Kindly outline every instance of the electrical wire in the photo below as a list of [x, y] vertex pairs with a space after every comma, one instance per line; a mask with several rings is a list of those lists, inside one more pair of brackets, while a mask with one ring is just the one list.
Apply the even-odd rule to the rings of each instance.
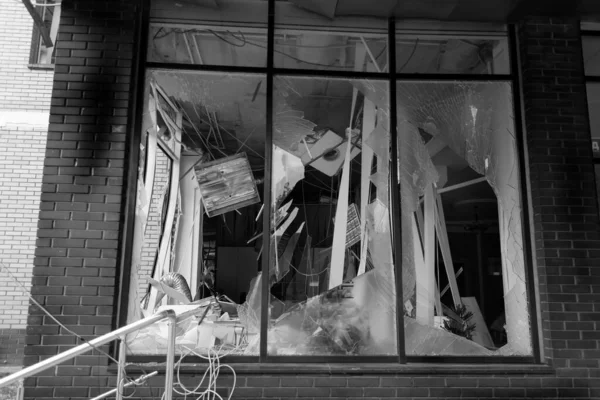
[[411, 52], [411, 53], [405, 62], [401, 67], [397, 69], [397, 72], [402, 72], [403, 70], [408, 64], [411, 60], [415, 53], [419, 43], [419, 39], [418, 37], [415, 41], [415, 43]]
[[[223, 344], [217, 350], [209, 348], [206, 356], [201, 354], [185, 345], [181, 348], [187, 349], [186, 354], [183, 354], [174, 366], [176, 373], [178, 387], [173, 387], [174, 392], [187, 398], [187, 396], [197, 396], [196, 400], [223, 400], [223, 398], [217, 391], [217, 382], [219, 375], [221, 369], [229, 369], [233, 376], [233, 383], [227, 399], [231, 399], [235, 390], [237, 383], [237, 377], [234, 368], [227, 364], [221, 364], [221, 358], [227, 356], [240, 349], [242, 346], [235, 346], [228, 352], [222, 354]], [[185, 386], [181, 381], [180, 369], [184, 359], [190, 355], [194, 355], [208, 361], [208, 366], [198, 384], [192, 389]]]
[[[110, 360], [116, 364], [119, 364], [118, 360], [117, 360], [108, 353], [100, 348], [92, 344], [80, 335], [73, 331], [68, 328], [55, 317], [43, 306], [36, 300], [32, 297], [30, 293], [5, 264], [0, 263], [0, 271], [4, 270], [15, 282], [20, 287], [22, 291], [30, 300], [35, 305], [58, 325], [67, 332], [72, 335], [76, 337], [85, 343], [89, 345], [92, 349], [97, 351], [101, 354], [105, 356]], [[148, 373], [141, 367], [143, 373], [146, 375]], [[130, 382], [134, 381], [126, 376], [126, 379]], [[146, 381], [138, 383], [142, 384]]]
[[53, 315], [43, 306], [39, 302], [33, 298], [29, 292], [4, 263], [0, 263], [0, 270], [6, 271], [9, 276], [19, 285], [23, 292], [30, 300], [34, 304], [51, 319], [58, 325], [67, 332], [81, 340], [87, 344], [93, 349], [101, 353], [107, 357], [113, 362], [118, 363], [118, 361], [111, 356], [106, 352], [98, 347], [91, 344], [84, 338], [75, 332], [68, 328]]
[[[237, 32], [243, 37], [239, 38], [235, 36], [235, 34], [230, 31], [226, 31], [230, 36], [243, 43], [235, 43], [227, 39], [223, 36], [210, 29], [200, 30], [202, 29], [172, 29], [167, 32], [160, 35], [161, 32], [165, 31], [164, 27], [160, 27], [152, 38], [155, 39], [161, 39], [171, 34], [176, 33], [182, 34], [191, 33], [210, 33], [220, 40], [232, 46], [240, 48], [248, 44], [257, 47], [267, 50], [267, 46], [257, 42], [246, 39], [241, 31]], [[334, 66], [336, 62], [329, 64], [317, 63], [304, 60], [291, 55], [281, 50], [273, 49], [274, 53], [280, 54], [301, 63], [314, 66], [329, 68]], [[352, 45], [339, 46], [335, 45], [333, 46], [322, 46], [322, 48], [330, 48], [353, 47]], [[349, 69], [353, 69], [354, 66], [340, 65], [335, 68]], [[300, 45], [293, 45], [283, 44], [280, 46], [286, 46], [303, 47]], [[386, 48], [376, 57], [377, 60]]]

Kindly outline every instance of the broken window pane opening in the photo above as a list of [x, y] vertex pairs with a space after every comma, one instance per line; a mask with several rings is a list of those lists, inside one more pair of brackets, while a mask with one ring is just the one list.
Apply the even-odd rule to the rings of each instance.
[[510, 84], [504, 83], [429, 82], [399, 82], [397, 86], [398, 137], [402, 210], [403, 254], [403, 297], [407, 354], [432, 355], [531, 355], [531, 335], [525, 286], [525, 271], [521, 224], [521, 209], [516, 144], [514, 135]]
[[[325, 17], [321, 13], [308, 11], [311, 7], [297, 7], [293, 2], [279, 1], [275, 3], [274, 62], [275, 67], [284, 68], [339, 71], [356, 71], [385, 72], [389, 62], [387, 52], [387, 19], [363, 16], [348, 16]], [[314, 3], [317, 8], [323, 7]], [[329, 8], [330, 4], [324, 7]]]
[[[274, 63], [275, 67], [318, 70], [336, 70], [381, 72], [385, 70], [388, 64], [387, 53], [387, 38], [385, 34], [375, 34], [353, 35], [347, 33], [303, 31], [284, 29], [276, 30], [275, 37]], [[362, 53], [367, 54], [367, 58], [360, 57]]]
[[[274, 88], [272, 205], [269, 265], [268, 353], [274, 355], [396, 355], [396, 292], [391, 235], [389, 179], [390, 150], [388, 90], [384, 81], [276, 77]], [[520, 210], [509, 84], [501, 83], [401, 82], [398, 86], [398, 130], [403, 233], [402, 288], [408, 354], [451, 355], [529, 355], [531, 350], [521, 235]], [[180, 337], [189, 349], [200, 352], [214, 347], [240, 354], [258, 354], [262, 275], [260, 270], [263, 242], [259, 188], [264, 164], [264, 102], [262, 76], [155, 71], [148, 78], [145, 155], [138, 192], [141, 238], [136, 281], [138, 309], [130, 314], [140, 316], [165, 306], [198, 311], [197, 321], [182, 328]], [[129, 344], [137, 351], [161, 351], [160, 343], [149, 347], [148, 341], [162, 330], [144, 336], [143, 345], [136, 339]], [[190, 347], [189, 338], [211, 339]], [[180, 179], [172, 180], [175, 165]]]
[[500, 25], [482, 25], [474, 23], [446, 23], [442, 29], [436, 29], [435, 24], [426, 26], [412, 21], [396, 21], [396, 72], [402, 73], [455, 74], [472, 74], [477, 75], [510, 74], [509, 46], [505, 27]]
[[[180, 72], [163, 70], [149, 70], [147, 75], [142, 142], [144, 160], [139, 162], [138, 191], [131, 283], [135, 293], [130, 302], [128, 318], [133, 321], [167, 307], [172, 308], [178, 313], [194, 313], [178, 323], [178, 352], [204, 354], [210, 349], [233, 354], [253, 354], [248, 343], [258, 343], [260, 332], [260, 301], [256, 302], [259, 277], [260, 254], [252, 239], [261, 236], [260, 192], [264, 170], [265, 120], [265, 93], [264, 76], [258, 75]], [[159, 323], [127, 339], [131, 351], [138, 354], [163, 354], [166, 348], [166, 325]]]
[[250, 27], [242, 29], [238, 28], [232, 31], [230, 27], [205, 25], [174, 26], [170, 24], [152, 24], [150, 28], [150, 38], [148, 50], [148, 61], [154, 62], [205, 65], [219, 65], [261, 67], [266, 66], [267, 42], [266, 37], [267, 29]]
[[269, 320], [267, 333], [268, 355], [397, 355], [395, 306], [396, 302], [395, 276], [392, 250], [389, 191], [390, 140], [389, 127], [389, 92], [386, 82], [379, 81], [286, 77], [277, 76], [274, 83], [274, 115], [272, 197], [271, 239]]
[[196, 2], [183, 2], [176, 5], [168, 0], [152, 0], [150, 14], [153, 21], [150, 25], [148, 37], [147, 61], [162, 63], [258, 67], [266, 67], [267, 27], [267, 2], [260, 0], [211, 0]]

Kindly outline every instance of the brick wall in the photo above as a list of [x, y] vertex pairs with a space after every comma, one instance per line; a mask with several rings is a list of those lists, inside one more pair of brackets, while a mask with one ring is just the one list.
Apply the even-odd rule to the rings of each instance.
[[160, 244], [161, 230], [161, 224], [163, 209], [163, 202], [169, 201], [166, 196], [170, 179], [170, 160], [165, 153], [159, 150], [156, 156], [154, 187], [159, 190], [153, 190], [151, 202], [151, 206], [149, 210], [147, 224], [145, 230], [145, 239], [140, 258], [138, 292], [138, 299], [144, 298], [149, 285], [148, 280], [152, 275], [152, 271], [154, 266]]
[[19, 365], [22, 363], [25, 340], [25, 329], [16, 329], [12, 328], [10, 329], [0, 329], [0, 337], [2, 337], [2, 341], [0, 343], [0, 367], [4, 365]]
[[5, 269], [0, 272], [0, 341], [0, 363], [21, 364], [14, 356], [15, 351], [9, 348], [14, 344], [14, 336], [25, 328], [28, 302], [27, 293], [30, 286], [39, 208], [39, 202], [46, 137], [46, 127], [35, 130], [30, 127], [6, 126], [0, 128], [0, 262], [10, 269], [11, 276]]
[[23, 344], [28, 302], [26, 292], [30, 287], [39, 205], [39, 200], [53, 73], [52, 69], [33, 70], [28, 67], [33, 23], [29, 14], [21, 2], [4, 0], [1, 4], [0, 13], [0, 107], [0, 261], [6, 265], [24, 288], [24, 291], [6, 271], [0, 271], [0, 344], [0, 365], [18, 365], [22, 363]]
[[[116, 294], [116, 272], [123, 185], [126, 130], [133, 46], [136, 1], [64, 1], [56, 53], [56, 61], [39, 217], [38, 242], [32, 279], [34, 296], [69, 329], [87, 338], [111, 331]], [[27, 380], [26, 398], [53, 397], [57, 398], [84, 397], [91, 386], [106, 388], [105, 368], [107, 360], [94, 354], [77, 358], [76, 365], [62, 365], [40, 377]], [[77, 339], [32, 306], [29, 313], [24, 361], [28, 366], [77, 343]]]
[[0, 51], [2, 55], [0, 61], [0, 112], [10, 110], [14, 111], [35, 110], [48, 112], [49, 107], [49, 101], [52, 85], [52, 70], [32, 70], [28, 68], [29, 61], [33, 22], [28, 12], [20, 1], [2, 0], [0, 12]]
[[[419, 365], [402, 367], [398, 372], [346, 373], [317, 365], [323, 372], [296, 373], [294, 368], [271, 367], [269, 372], [250, 373], [239, 365], [235, 399], [272, 398], [283, 399], [424, 398], [447, 399], [470, 398], [590, 399], [600, 397], [599, 341], [600, 313], [597, 225], [597, 211], [581, 63], [581, 49], [576, 20], [531, 19], [521, 23], [520, 37], [523, 62], [525, 111], [535, 234], [534, 249], [540, 289], [545, 353], [552, 365], [547, 371], [524, 367], [442, 366], [437, 374], [434, 367]], [[70, 328], [87, 337], [110, 330], [116, 297], [115, 281], [122, 186], [124, 174], [123, 155], [130, 68], [134, 1], [77, 2], [66, 1], [57, 67], [40, 218], [39, 242], [33, 280], [36, 297]], [[72, 363], [26, 381], [26, 398], [86, 398], [102, 392], [115, 381], [105, 358], [92, 355], [78, 358]], [[30, 310], [25, 363], [31, 364], [77, 342], [34, 308]], [[163, 378], [151, 380], [151, 386], [138, 388], [133, 398], [160, 398]], [[226, 395], [234, 379], [225, 375], [219, 385], [221, 395]], [[184, 381], [189, 387], [198, 382], [199, 376], [185, 376]]]
[[521, 44], [525, 113], [534, 221], [537, 270], [539, 276], [544, 340], [543, 347], [548, 358], [557, 371], [558, 376], [573, 379], [574, 386], [586, 387], [590, 384], [592, 397], [600, 396], [599, 386], [600, 370], [600, 248], [597, 202], [583, 70], [579, 24], [578, 20], [554, 18], [550, 19], [531, 19], [521, 26]]
[[[270, 399], [327, 399], [334, 400], [421, 399], [425, 398], [442, 400], [455, 399], [516, 399], [523, 398], [540, 400], [549, 399], [585, 399], [594, 398], [587, 387], [581, 388], [574, 387], [573, 379], [523, 374], [512, 376], [504, 374], [473, 374], [429, 375], [422, 372], [412, 373], [406, 371], [400, 375], [385, 374], [377, 376], [315, 374], [303, 375], [237, 375], [232, 398], [249, 400]], [[138, 387], [133, 398], [138, 399], [150, 398], [159, 399], [158, 394], [164, 386], [164, 378], [153, 379], [145, 387]], [[231, 375], [223, 373], [218, 381], [217, 392], [225, 399], [230, 393], [234, 380]], [[190, 390], [195, 387], [202, 377], [195, 376], [181, 379]], [[131, 394], [134, 390], [126, 390], [125, 395]]]

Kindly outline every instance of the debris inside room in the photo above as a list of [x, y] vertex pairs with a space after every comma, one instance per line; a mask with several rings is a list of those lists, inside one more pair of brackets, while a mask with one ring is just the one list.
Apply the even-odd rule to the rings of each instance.
[[[398, 321], [404, 321], [405, 348], [408, 355], [448, 355], [461, 356], [530, 355], [532, 351], [523, 259], [518, 165], [509, 83], [499, 82], [398, 81], [395, 95], [396, 111], [391, 109], [388, 81], [277, 75], [268, 94], [264, 75], [159, 69], [147, 70], [140, 155], [128, 323], [169, 307], [189, 317], [179, 324], [176, 342], [181, 353], [206, 354], [211, 348], [227, 354], [259, 355], [260, 334], [266, 334], [268, 355], [398, 355]], [[227, 33], [152, 26], [149, 57], [187, 63], [234, 64], [239, 57], [259, 66], [266, 50], [260, 46], [261, 32], [250, 32], [238, 47], [231, 44], [240, 37]], [[380, 71], [387, 67], [385, 37], [327, 37], [326, 47], [322, 38], [302, 33], [276, 36], [276, 64], [340, 65], [349, 70]], [[164, 354], [166, 347], [166, 323], [158, 323], [128, 338], [129, 350], [136, 354]], [[439, 58], [435, 46], [418, 45], [420, 56], [404, 63], [411, 70]], [[396, 113], [398, 160], [392, 160], [391, 112]], [[267, 96], [272, 96], [272, 140], [267, 138]], [[398, 177], [399, 196], [393, 194], [393, 175]], [[263, 218], [268, 218], [269, 232], [263, 232]], [[229, 51], [210, 51], [223, 43]], [[266, 294], [267, 313], [260, 310]], [[270, 162], [271, 176], [266, 176], [266, 162]], [[438, 65], [450, 68], [446, 59]], [[271, 205], [263, 201], [268, 192]]]

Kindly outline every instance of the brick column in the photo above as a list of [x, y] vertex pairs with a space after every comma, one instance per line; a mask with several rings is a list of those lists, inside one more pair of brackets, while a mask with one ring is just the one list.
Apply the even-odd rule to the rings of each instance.
[[[140, 1], [83, 1], [67, 0], [62, 3], [62, 14], [56, 53], [56, 62], [44, 172], [37, 246], [33, 276], [33, 295], [71, 331], [88, 338], [101, 335], [111, 330], [118, 295], [116, 282], [124, 189], [126, 141], [128, 134], [128, 113], [136, 20]], [[38, 377], [26, 380], [25, 398], [89, 398], [107, 390], [106, 357], [91, 354], [77, 358], [74, 365], [65, 364]], [[36, 306], [30, 306], [25, 353], [25, 364], [30, 365], [82, 342], [46, 316]]]
[[6, 366], [18, 367], [22, 365], [26, 318], [29, 301], [27, 293], [31, 281], [36, 235], [43, 162], [53, 73], [52, 69], [32, 69], [28, 67], [31, 45], [33, 21], [22, 2], [3, 2], [0, 14], [0, 118], [0, 260], [9, 270], [0, 270], [0, 369]]
[[[597, 377], [600, 357], [599, 339], [600, 315], [600, 247], [597, 204], [583, 69], [581, 40], [578, 20], [570, 18], [530, 18], [520, 24], [520, 54], [522, 66], [525, 116], [535, 236], [534, 251], [540, 283], [541, 306], [544, 350], [559, 376], [578, 378]], [[578, 386], [587, 387], [586, 382], [577, 380]]]

